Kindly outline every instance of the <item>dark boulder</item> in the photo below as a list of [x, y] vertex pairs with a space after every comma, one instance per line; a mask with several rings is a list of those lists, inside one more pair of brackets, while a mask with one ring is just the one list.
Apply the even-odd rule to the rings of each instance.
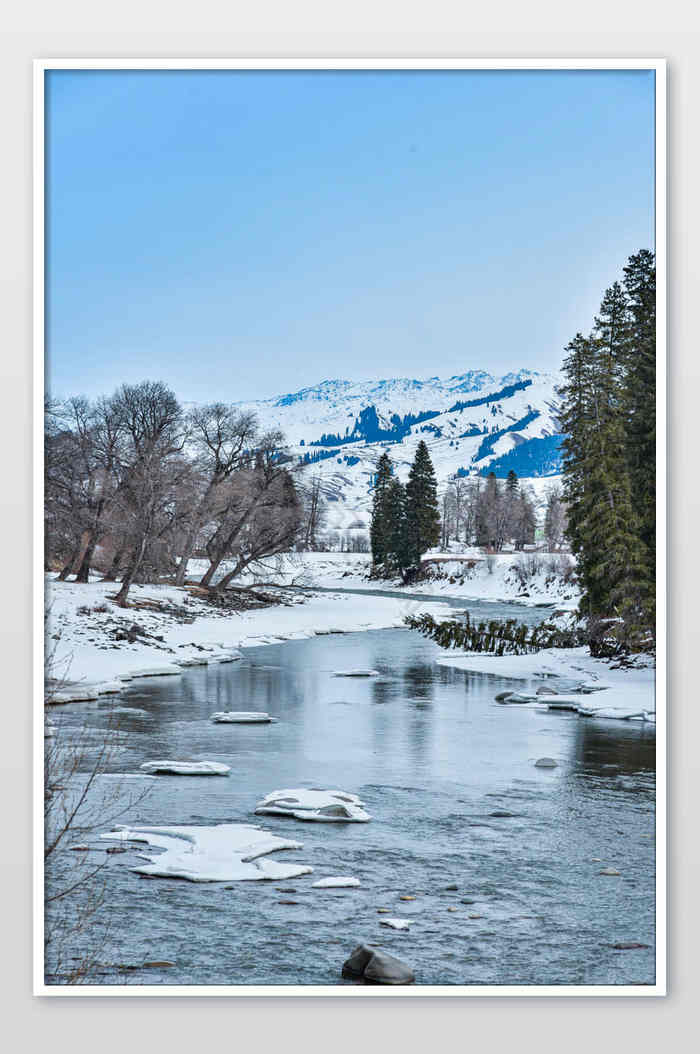
[[409, 985], [415, 981], [415, 976], [411, 968], [394, 956], [365, 944], [358, 945], [343, 965], [342, 976], [346, 979], [363, 980], [367, 983], [376, 984]]

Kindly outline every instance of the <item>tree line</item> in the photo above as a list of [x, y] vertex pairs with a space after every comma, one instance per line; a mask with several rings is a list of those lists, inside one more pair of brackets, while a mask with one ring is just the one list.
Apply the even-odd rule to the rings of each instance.
[[[186, 410], [163, 382], [145, 381], [135, 385], [122, 385], [112, 396], [91, 400], [78, 396], [59, 403], [46, 401], [45, 470], [46, 563], [64, 580], [74, 573], [78, 582], [87, 582], [94, 568], [108, 580], [121, 583], [116, 600], [125, 606], [132, 583], [167, 575], [183, 585], [190, 558], [196, 555], [208, 562], [200, 585], [212, 591], [222, 591], [249, 568], [298, 545], [305, 535], [314, 536], [320, 516], [319, 490], [307, 487], [297, 478], [299, 467], [292, 461], [280, 431], [263, 431], [253, 414], [219, 402]], [[227, 573], [218, 575], [225, 561]]]
[[606, 290], [589, 335], [578, 332], [567, 347], [563, 370], [565, 380], [560, 390], [563, 443], [563, 487], [568, 516], [567, 534], [577, 561], [577, 576], [582, 590], [581, 613], [591, 624], [609, 620], [610, 632], [626, 647], [647, 647], [653, 638], [655, 614], [655, 486], [656, 452], [655, 393], [656, 312], [655, 257], [646, 248], [631, 256], [623, 270], [623, 277]]

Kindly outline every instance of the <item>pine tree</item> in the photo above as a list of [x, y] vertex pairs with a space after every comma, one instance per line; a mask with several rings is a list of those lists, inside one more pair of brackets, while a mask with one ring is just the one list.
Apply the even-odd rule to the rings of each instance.
[[378, 461], [374, 484], [373, 499], [370, 530], [370, 540], [373, 563], [377, 568], [385, 563], [388, 551], [388, 545], [389, 523], [391, 515], [391, 504], [389, 498], [389, 486], [393, 478], [393, 466], [389, 455], [384, 451]]
[[655, 403], [656, 395], [656, 278], [654, 254], [649, 250], [642, 250], [630, 257], [624, 269], [624, 283], [629, 317], [623, 400], [626, 417], [627, 450], [633, 504], [640, 523], [641, 535], [647, 549], [649, 576], [654, 578], [656, 535], [656, 492], [655, 483], [656, 437]]
[[510, 468], [506, 480], [506, 490], [511, 497], [514, 497], [519, 487], [519, 482], [518, 477], [514, 470]]
[[646, 551], [632, 501], [625, 426], [624, 385], [626, 354], [630, 336], [626, 297], [618, 282], [606, 292], [590, 338], [583, 338], [580, 333], [568, 347], [564, 368], [566, 382], [560, 392], [563, 400], [561, 419], [566, 436], [564, 443], [564, 486], [569, 514], [567, 533], [577, 560], [577, 572], [583, 591], [581, 610], [590, 618], [621, 616], [632, 626], [647, 622], [650, 590]]
[[421, 440], [418, 444], [406, 487], [406, 538], [407, 554], [412, 565], [419, 566], [422, 555], [440, 542], [440, 520], [435, 472], [425, 442]]
[[386, 543], [386, 555], [385, 560], [388, 570], [393, 573], [397, 572], [403, 577], [412, 562], [410, 548], [408, 542], [406, 507], [406, 489], [396, 477], [392, 477], [387, 487]]

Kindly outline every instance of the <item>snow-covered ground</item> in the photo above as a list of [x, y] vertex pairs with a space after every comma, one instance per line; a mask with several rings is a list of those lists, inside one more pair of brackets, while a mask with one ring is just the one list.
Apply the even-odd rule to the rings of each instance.
[[492, 674], [500, 678], [511, 678], [517, 681], [545, 675], [563, 677], [595, 685], [602, 689], [593, 694], [580, 697], [580, 705], [610, 708], [624, 708], [631, 711], [655, 712], [655, 669], [652, 660], [639, 659], [632, 668], [617, 668], [602, 660], [592, 658], [585, 647], [572, 649], [550, 649], [532, 654], [517, 656], [501, 656], [469, 654], [445, 650], [437, 660], [439, 664], [458, 668], [462, 670]]
[[92, 582], [88, 585], [57, 581], [55, 574], [47, 577], [47, 648], [50, 658], [50, 674], [56, 679], [85, 687], [163, 667], [164, 671], [185, 660], [227, 661], [233, 648], [306, 638], [318, 633], [345, 632], [402, 626], [405, 615], [427, 610], [437, 615], [435, 607], [414, 598], [373, 597], [370, 604], [365, 596], [287, 596], [284, 604], [238, 613], [218, 611], [179, 587], [156, 585], [132, 586], [129, 609], [118, 608], [110, 598], [117, 592], [114, 583]]
[[[282, 558], [270, 577], [276, 582], [308, 587], [345, 588], [371, 591], [382, 590], [400, 590], [408, 596], [437, 595], [494, 601], [500, 600], [530, 605], [555, 604], [563, 610], [572, 611], [577, 607], [580, 595], [575, 583], [562, 577], [561, 569], [570, 565], [572, 558], [564, 554], [522, 553], [503, 553], [487, 557], [480, 548], [472, 547], [457, 553], [442, 554], [436, 550], [425, 557], [430, 566], [429, 579], [404, 587], [400, 579], [389, 581], [370, 579], [371, 558], [369, 554], [307, 552], [290, 554]], [[203, 561], [191, 561], [187, 569], [195, 577], [207, 567]], [[522, 573], [527, 575], [523, 583]]]

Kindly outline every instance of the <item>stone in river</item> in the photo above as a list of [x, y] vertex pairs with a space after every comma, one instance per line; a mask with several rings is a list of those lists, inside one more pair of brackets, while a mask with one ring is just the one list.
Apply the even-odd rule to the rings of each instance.
[[490, 817], [503, 818], [510, 818], [516, 815], [506, 810], [496, 810], [490, 813]]
[[599, 871], [599, 874], [605, 876], [620, 876], [621, 873], [617, 870], [611, 867], [607, 867]]
[[357, 946], [342, 967], [342, 976], [347, 979], [363, 980], [367, 983], [374, 984], [407, 985], [415, 981], [414, 971], [406, 964], [394, 956], [365, 944]]
[[463, 904], [468, 905], [472, 905], [476, 902], [472, 899], [466, 898], [462, 898], [460, 902]]
[[398, 898], [403, 901], [411, 901], [416, 899], [416, 897], [412, 895], [402, 895]]
[[510, 695], [514, 694], [512, 690], [508, 691], [505, 691], [497, 693], [494, 698], [496, 702], [501, 702], [507, 699]]
[[457, 884], [450, 884], [445, 887], [445, 891], [457, 891], [459, 887], [458, 886]]
[[552, 768], [557, 767], [557, 763], [554, 759], [545, 757], [538, 759], [535, 763], [535, 767], [544, 768]]
[[284, 900], [280, 900], [278, 903], [281, 905], [298, 905], [299, 902], [292, 900], [286, 899]]
[[611, 945], [612, 948], [616, 950], [629, 950], [650, 948], [650, 945], [634, 941], [629, 941], [627, 942], [617, 942]]

